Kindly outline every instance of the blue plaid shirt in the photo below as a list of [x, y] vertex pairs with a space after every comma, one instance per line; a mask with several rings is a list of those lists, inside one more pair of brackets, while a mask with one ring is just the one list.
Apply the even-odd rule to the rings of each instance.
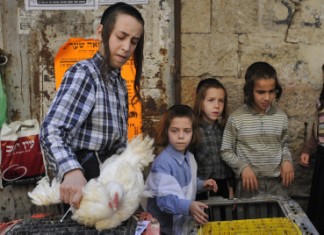
[[110, 72], [105, 82], [101, 77], [100, 72], [100, 68], [103, 58], [98, 52], [91, 59], [81, 61], [72, 66], [65, 74], [63, 81], [57, 93], [41, 126], [40, 138], [42, 147], [45, 155], [47, 159], [48, 167], [56, 173], [59, 180], [63, 178], [64, 174], [74, 169], [82, 168], [75, 155], [75, 151], [82, 150], [91, 150], [100, 151], [104, 149], [109, 152], [109, 155], [120, 152], [125, 148], [127, 141], [128, 96], [125, 80], [121, 78], [119, 69]]

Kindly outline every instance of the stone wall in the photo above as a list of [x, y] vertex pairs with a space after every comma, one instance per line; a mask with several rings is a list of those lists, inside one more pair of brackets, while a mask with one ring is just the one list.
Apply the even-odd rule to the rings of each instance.
[[181, 82], [181, 92], [182, 102], [192, 106], [196, 84], [202, 79], [208, 77], [218, 78], [226, 87], [229, 95], [229, 107], [231, 112], [242, 104], [243, 96], [242, 90], [244, 82], [245, 69], [252, 63], [258, 61], [265, 61], [271, 64], [276, 68], [283, 90], [283, 94], [278, 105], [289, 115], [290, 145], [296, 172], [296, 179], [290, 190], [291, 196], [300, 202], [305, 209], [312, 175], [312, 168], [301, 168], [297, 162], [304, 140], [305, 132], [309, 133], [315, 111], [315, 104], [322, 86], [322, 74], [321, 67], [324, 62], [324, 29], [322, 24], [324, 15], [324, 6], [321, 0], [300, 1], [296, 0], [246, 0], [242, 1], [232, 0], [184, 0], [182, 4], [182, 26], [181, 35], [182, 39]]

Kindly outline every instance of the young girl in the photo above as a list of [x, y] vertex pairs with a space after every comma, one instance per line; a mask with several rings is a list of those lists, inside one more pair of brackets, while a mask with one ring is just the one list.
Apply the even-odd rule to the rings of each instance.
[[[212, 178], [217, 182], [218, 188], [217, 193], [211, 193], [210, 196], [221, 196], [225, 198], [233, 198], [234, 196], [233, 185], [234, 175], [230, 167], [226, 165], [224, 161], [221, 158], [220, 151], [224, 127], [227, 119], [227, 94], [225, 88], [218, 80], [211, 78], [206, 78], [208, 79], [201, 80], [198, 85], [196, 91], [196, 96], [193, 109], [195, 114], [198, 119], [202, 136], [202, 140], [194, 152], [198, 167], [198, 177], [202, 179], [207, 179]], [[207, 192], [204, 192], [197, 195], [197, 200], [206, 199], [208, 198]]]
[[288, 196], [287, 186], [290, 185], [294, 177], [294, 171], [292, 163], [292, 159], [288, 144], [288, 117], [283, 111], [274, 105], [274, 102], [280, 98], [282, 90], [278, 80], [276, 70], [269, 64], [265, 62], [256, 62], [249, 66], [245, 74], [244, 97], [244, 105], [240, 107], [230, 115], [225, 127], [221, 149], [221, 154], [224, 161], [233, 169], [238, 180], [236, 188], [236, 196], [239, 198], [250, 198], [261, 193], [265, 193]]
[[[317, 115], [314, 126], [312, 135], [310, 137], [305, 143], [300, 158], [300, 164], [307, 167], [309, 166], [310, 155], [316, 151], [316, 162], [313, 175], [313, 179], [311, 187], [310, 194], [308, 202], [308, 209], [307, 214], [310, 219], [320, 234], [324, 234], [324, 186], [324, 158], [323, 160], [324, 152], [324, 83], [319, 97], [319, 101], [317, 107]], [[324, 78], [324, 63], [322, 66], [323, 80]]]
[[153, 162], [149, 175], [146, 181], [146, 190], [155, 196], [146, 200], [142, 206], [160, 222], [161, 234], [187, 235], [190, 221], [194, 219], [197, 223], [202, 224], [208, 222], [208, 216], [203, 210], [209, 206], [201, 202], [194, 201], [197, 189], [199, 190], [203, 189], [217, 191], [217, 186], [215, 181], [211, 179], [203, 181], [197, 178], [197, 165], [192, 153], [188, 151], [189, 145], [195, 145], [199, 139], [199, 132], [193, 112], [189, 106], [183, 105], [174, 105], [164, 114], [157, 131], [156, 144], [164, 148], [164, 149]]

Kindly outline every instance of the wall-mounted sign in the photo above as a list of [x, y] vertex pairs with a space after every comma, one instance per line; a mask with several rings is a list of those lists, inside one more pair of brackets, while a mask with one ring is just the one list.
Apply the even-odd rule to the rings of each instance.
[[26, 10], [89, 10], [98, 9], [98, 5], [109, 5], [113, 4], [117, 2], [124, 2], [130, 4], [147, 4], [149, 0], [25, 0], [25, 4]]
[[99, 5], [108, 5], [113, 4], [119, 2], [124, 2], [130, 4], [147, 4], [148, 2], [148, 0], [123, 0], [125, 1], [119, 0], [99, 0]]
[[[84, 59], [90, 58], [98, 51], [99, 47], [99, 41], [94, 39], [70, 38], [59, 50], [55, 57], [55, 61], [54, 63], [56, 90], [60, 85], [63, 77], [66, 70], [71, 66], [77, 62]], [[130, 139], [134, 136], [139, 135], [142, 131], [142, 110], [141, 103], [137, 102], [134, 106], [131, 103], [131, 99], [135, 96], [134, 87], [135, 72], [134, 61], [130, 58], [126, 63], [121, 69], [121, 73], [122, 77], [126, 80], [127, 84], [129, 103], [128, 134], [128, 138]]]
[[90, 10], [97, 9], [98, 7], [98, 0], [25, 0], [25, 4], [26, 10]]

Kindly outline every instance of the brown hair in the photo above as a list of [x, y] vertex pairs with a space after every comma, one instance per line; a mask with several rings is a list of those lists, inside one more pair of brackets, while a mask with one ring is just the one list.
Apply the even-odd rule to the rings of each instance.
[[192, 129], [193, 133], [192, 138], [190, 145], [191, 146], [196, 146], [200, 141], [199, 127], [194, 114], [192, 110], [189, 106], [179, 104], [181, 105], [174, 105], [167, 110], [160, 121], [157, 126], [157, 130], [155, 139], [155, 143], [160, 147], [164, 147], [168, 146], [169, 142], [168, 137], [168, 130], [170, 126], [172, 120], [177, 117], [188, 117], [192, 122]]
[[228, 107], [227, 100], [227, 93], [225, 88], [221, 82], [214, 78], [206, 78], [208, 79], [201, 80], [198, 85], [196, 89], [196, 95], [194, 104], [193, 109], [195, 114], [198, 119], [199, 122], [201, 123], [203, 120], [204, 113], [202, 109], [203, 103], [206, 96], [206, 93], [209, 88], [212, 88], [223, 89], [224, 93], [225, 93], [224, 102], [224, 108], [221, 116], [221, 120], [218, 120], [219, 124], [223, 127], [225, 126], [228, 116], [228, 110], [227, 105]]

